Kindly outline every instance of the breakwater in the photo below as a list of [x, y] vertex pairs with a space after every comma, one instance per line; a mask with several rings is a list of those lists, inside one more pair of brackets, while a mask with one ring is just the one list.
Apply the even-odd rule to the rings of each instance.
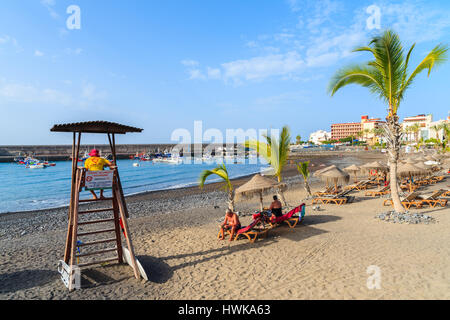
[[[72, 152], [72, 145], [12, 145], [10, 146], [0, 146], [0, 162], [12, 162], [16, 156], [32, 156], [36, 158], [51, 161], [64, 161], [70, 159]], [[177, 145], [173, 144], [116, 144], [116, 151], [118, 159], [128, 159], [131, 155], [135, 155], [136, 153], [155, 154], [162, 152], [170, 152]], [[94, 148], [98, 149], [102, 156], [108, 156], [111, 152], [109, 144], [98, 145], [88, 144], [80, 146], [80, 156]], [[188, 147], [184, 149], [190, 151], [191, 155], [196, 148], [202, 148], [202, 150], [211, 145], [204, 144], [200, 147], [200, 145], [192, 145]], [[184, 155], [182, 151], [180, 155]]]

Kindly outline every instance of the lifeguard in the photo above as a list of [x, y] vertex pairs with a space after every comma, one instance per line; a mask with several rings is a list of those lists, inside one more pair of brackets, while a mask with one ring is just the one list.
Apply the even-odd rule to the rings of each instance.
[[[92, 149], [89, 154], [90, 157], [86, 160], [84, 165], [87, 170], [90, 171], [100, 171], [104, 170], [105, 167], [109, 167], [109, 169], [112, 165], [108, 160], [100, 157], [99, 152], [97, 149]], [[98, 199], [96, 193], [92, 190], [89, 191], [93, 194], [94, 199]], [[101, 190], [100, 191], [100, 199], [104, 199], [103, 193], [103, 189]]]

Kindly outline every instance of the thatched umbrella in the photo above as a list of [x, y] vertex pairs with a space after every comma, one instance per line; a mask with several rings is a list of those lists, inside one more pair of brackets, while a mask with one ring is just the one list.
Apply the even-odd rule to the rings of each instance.
[[426, 170], [423, 169], [419, 167], [412, 163], [407, 162], [409, 163], [402, 164], [398, 167], [397, 172], [397, 174], [401, 177], [409, 177], [410, 192], [412, 192], [412, 177], [422, 175], [426, 173]]
[[283, 188], [287, 185], [281, 184], [274, 180], [266, 177], [264, 177], [257, 173], [253, 178], [243, 185], [236, 189], [235, 193], [237, 198], [242, 197], [247, 198], [251, 198], [256, 195], [260, 195], [260, 204], [261, 212], [263, 209], [263, 194], [274, 188]]
[[319, 173], [320, 177], [327, 179], [327, 183], [329, 179], [334, 181], [335, 189], [336, 193], [338, 189], [337, 185], [338, 181], [342, 181], [346, 183], [348, 183], [350, 177], [349, 173], [346, 172], [335, 166], [334, 167], [324, 170]]
[[[337, 167], [335, 165], [331, 165], [331, 166], [326, 167], [318, 170], [314, 172], [314, 176], [320, 177], [322, 173], [326, 171]], [[327, 188], [329, 184], [328, 185], [328, 180], [326, 182], [327, 184]]]
[[[362, 170], [370, 173], [372, 170], [381, 171], [385, 173], [389, 170], [389, 167], [377, 161], [375, 161], [366, 164], [362, 166], [361, 167]], [[370, 175], [369, 176], [370, 178]]]
[[355, 184], [357, 181], [357, 172], [360, 171], [360, 168], [354, 164], [350, 166], [343, 169], [345, 171], [350, 173], [354, 173], [355, 177]]

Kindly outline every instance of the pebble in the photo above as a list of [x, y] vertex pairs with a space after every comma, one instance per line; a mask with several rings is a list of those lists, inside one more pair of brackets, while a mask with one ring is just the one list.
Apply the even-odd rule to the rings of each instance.
[[386, 222], [396, 223], [403, 224], [425, 224], [434, 223], [437, 221], [433, 217], [424, 214], [418, 213], [411, 213], [407, 212], [403, 213], [398, 213], [394, 211], [390, 211], [388, 212], [380, 213], [375, 216], [375, 218]]

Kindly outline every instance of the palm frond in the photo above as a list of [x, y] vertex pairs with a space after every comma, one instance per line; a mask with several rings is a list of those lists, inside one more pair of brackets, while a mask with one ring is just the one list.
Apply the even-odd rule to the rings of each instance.
[[356, 65], [352, 65], [341, 69], [335, 75], [330, 82], [328, 89], [328, 92], [333, 96], [340, 89], [348, 85], [353, 84], [358, 84], [369, 89], [373, 93], [378, 94], [381, 98], [386, 99], [385, 92], [383, 82], [383, 75], [379, 72], [377, 68], [369, 65], [365, 66]]
[[416, 76], [422, 72], [428, 69], [428, 76], [430, 76], [432, 69], [437, 67], [443, 63], [447, 61], [447, 57], [448, 47], [442, 44], [440, 44], [434, 48], [430, 52], [415, 69], [404, 83], [399, 92], [399, 100], [403, 99], [406, 90], [413, 82]]
[[310, 174], [309, 169], [309, 165], [310, 161], [305, 161], [307, 162], [303, 162], [297, 163], [297, 168], [299, 173], [303, 176], [305, 181], [307, 181], [309, 177]]

